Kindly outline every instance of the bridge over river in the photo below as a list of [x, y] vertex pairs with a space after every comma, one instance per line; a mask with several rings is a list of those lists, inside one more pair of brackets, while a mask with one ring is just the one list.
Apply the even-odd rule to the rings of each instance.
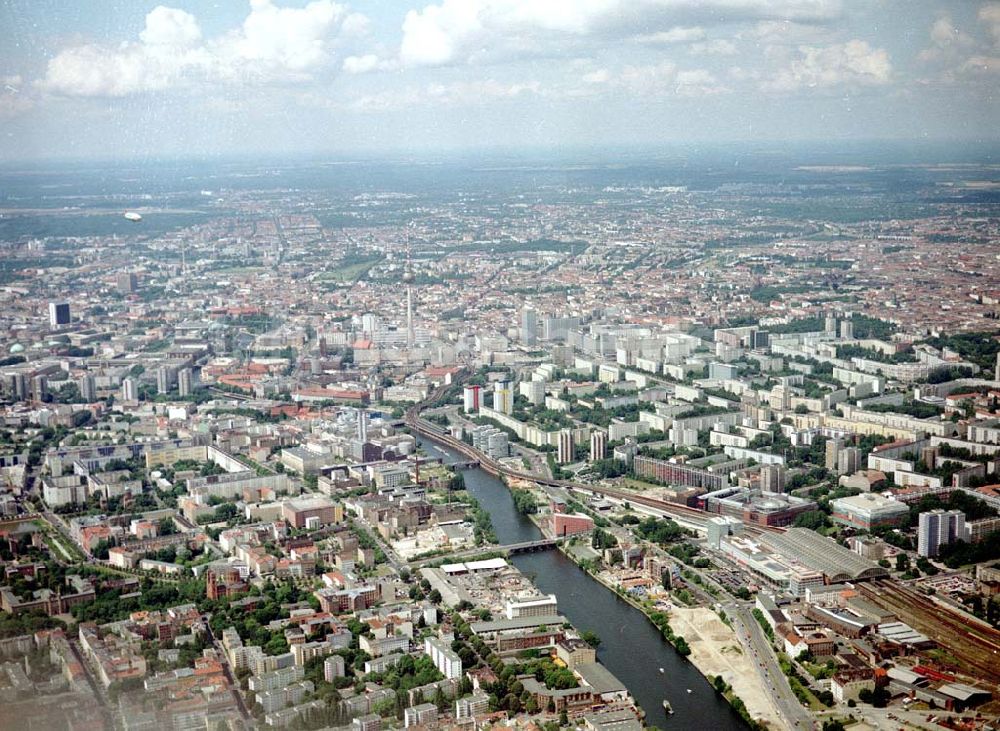
[[455, 563], [470, 558], [488, 553], [501, 553], [509, 557], [516, 554], [547, 550], [558, 545], [565, 538], [542, 538], [535, 540], [518, 542], [494, 547], [483, 546], [452, 553], [442, 556], [432, 557], [411, 561], [410, 566], [419, 567], [432, 562], [443, 560], [447, 563]]

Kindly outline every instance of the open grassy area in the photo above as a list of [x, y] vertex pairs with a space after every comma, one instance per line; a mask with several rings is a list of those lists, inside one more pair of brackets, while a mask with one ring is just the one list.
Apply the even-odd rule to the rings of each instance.
[[326, 271], [320, 275], [319, 280], [329, 282], [351, 283], [356, 281], [360, 278], [373, 266], [381, 261], [381, 257], [373, 257], [373, 258], [356, 261], [338, 268]]
[[45, 532], [45, 541], [50, 551], [54, 555], [67, 561], [84, 561], [85, 558], [80, 550], [73, 544], [65, 539], [55, 531], [50, 529]]
[[639, 491], [643, 491], [655, 489], [660, 486], [655, 485], [655, 484], [632, 478], [623, 478], [623, 486], [627, 488]]

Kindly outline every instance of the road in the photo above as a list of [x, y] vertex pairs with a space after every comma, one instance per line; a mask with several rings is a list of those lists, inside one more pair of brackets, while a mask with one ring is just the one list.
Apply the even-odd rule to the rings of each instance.
[[76, 660], [82, 669], [87, 682], [98, 701], [107, 728], [115, 728], [113, 716], [110, 703], [105, 688], [95, 679], [93, 671], [90, 665], [83, 656], [79, 648], [75, 638], [68, 637], [67, 643]]
[[408, 563], [401, 558], [382, 537], [377, 531], [359, 518], [356, 522], [358, 529], [364, 531], [382, 550], [385, 555], [388, 562], [395, 571], [399, 572], [405, 568], [408, 569]]
[[94, 558], [90, 551], [73, 537], [66, 522], [62, 517], [47, 508], [43, 510], [42, 515], [45, 519], [66, 541], [75, 546], [87, 557], [88, 561], [95, 562]]
[[224, 649], [214, 635], [210, 625], [211, 615], [207, 614], [202, 617], [206, 630], [214, 648], [218, 651], [221, 666], [226, 677], [230, 685], [230, 689], [239, 708], [241, 714], [245, 720], [250, 720], [251, 716], [250, 712], [245, 703], [239, 684], [231, 671], [226, 653]]
[[815, 721], [811, 714], [795, 696], [779, 664], [768, 639], [747, 605], [736, 602], [730, 602], [723, 605], [723, 609], [731, 620], [741, 643], [756, 664], [757, 669], [765, 684], [772, 692], [772, 700], [776, 708], [790, 729], [811, 729], [815, 727]]

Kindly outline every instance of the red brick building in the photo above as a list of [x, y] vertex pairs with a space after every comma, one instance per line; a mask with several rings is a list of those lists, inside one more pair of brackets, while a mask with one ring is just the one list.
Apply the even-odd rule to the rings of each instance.
[[242, 579], [238, 570], [231, 568], [223, 568], [221, 569], [210, 569], [206, 574], [206, 595], [208, 599], [214, 600], [224, 597], [230, 597], [248, 590], [247, 584]]
[[560, 537], [589, 532], [595, 527], [594, 521], [586, 515], [578, 514], [552, 513], [552, 528], [554, 536]]

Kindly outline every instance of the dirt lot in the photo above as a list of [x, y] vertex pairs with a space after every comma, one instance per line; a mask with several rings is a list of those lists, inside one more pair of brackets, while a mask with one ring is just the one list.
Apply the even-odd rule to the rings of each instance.
[[714, 612], [704, 608], [675, 608], [670, 613], [670, 625], [676, 633], [684, 636], [692, 651], [690, 659], [704, 675], [721, 675], [732, 687], [736, 695], [740, 697], [753, 717], [768, 722], [774, 728], [782, 728], [782, 719], [771, 703], [769, 694], [752, 663], [743, 652], [736, 635]]

